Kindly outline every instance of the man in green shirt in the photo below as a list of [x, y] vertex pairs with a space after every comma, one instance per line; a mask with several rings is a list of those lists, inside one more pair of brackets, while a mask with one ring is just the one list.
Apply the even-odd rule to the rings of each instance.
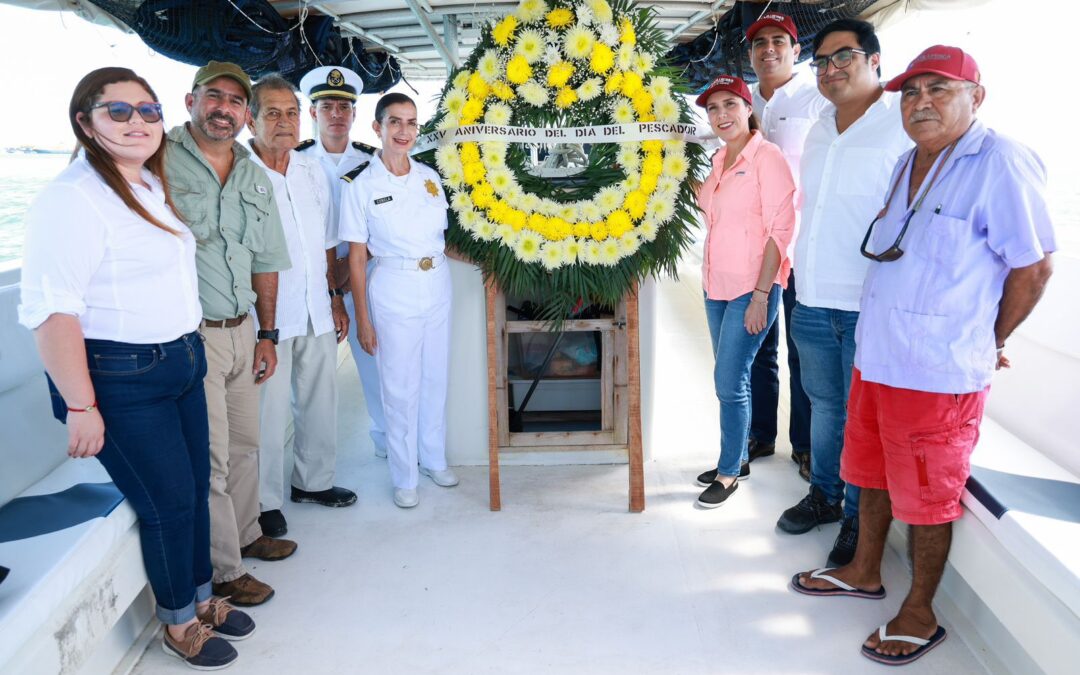
[[[275, 317], [278, 271], [291, 267], [285, 240], [270, 183], [262, 169], [251, 161], [249, 151], [235, 140], [245, 123], [252, 83], [237, 65], [212, 61], [196, 73], [192, 92], [185, 97], [191, 121], [168, 132], [166, 170], [173, 200], [198, 241], [196, 258], [199, 290], [204, 319], [199, 328], [205, 343], [208, 367], [205, 383], [210, 432], [210, 521], [211, 559], [214, 567], [213, 592], [243, 606], [262, 604], [275, 593], [272, 588], [249, 575], [242, 562], [243, 556], [275, 561], [290, 556], [297, 546], [294, 542], [264, 536], [258, 522], [259, 385], [272, 376], [277, 363]], [[249, 311], [253, 304], [258, 318], [258, 334]]]

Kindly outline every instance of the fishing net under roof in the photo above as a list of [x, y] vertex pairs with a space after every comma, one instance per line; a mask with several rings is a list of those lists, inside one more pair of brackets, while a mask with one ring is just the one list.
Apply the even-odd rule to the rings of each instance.
[[810, 58], [813, 39], [819, 30], [835, 19], [857, 17], [879, 0], [808, 0], [804, 2], [736, 2], [733, 8], [722, 16], [714, 29], [707, 31], [688, 43], [675, 47], [668, 55], [675, 67], [684, 69], [683, 76], [695, 90], [702, 90], [720, 73], [737, 74], [748, 82], [757, 81], [748, 56], [749, 45], [745, 39], [746, 30], [765, 12], [779, 12], [792, 17], [798, 30], [801, 48], [800, 61]]

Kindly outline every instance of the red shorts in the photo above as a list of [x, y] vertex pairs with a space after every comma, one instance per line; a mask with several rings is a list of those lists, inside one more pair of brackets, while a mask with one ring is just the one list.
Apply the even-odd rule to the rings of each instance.
[[958, 519], [962, 513], [960, 498], [970, 471], [970, 455], [978, 439], [981, 419], [988, 390], [966, 394], [942, 394], [898, 388], [862, 380], [860, 371], [855, 367], [852, 377], [841, 463], [841, 477], [846, 481], [863, 488], [887, 490], [891, 500], [893, 517], [912, 525], [938, 525]]

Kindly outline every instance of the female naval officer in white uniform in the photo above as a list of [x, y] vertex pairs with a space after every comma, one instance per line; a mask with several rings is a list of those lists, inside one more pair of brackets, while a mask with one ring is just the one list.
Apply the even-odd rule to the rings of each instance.
[[[382, 149], [369, 164], [362, 165], [344, 177], [339, 224], [339, 238], [350, 243], [349, 264], [358, 335], [362, 348], [375, 356], [386, 418], [389, 464], [396, 504], [404, 509], [418, 504], [417, 483], [421, 472], [442, 487], [456, 486], [458, 479], [446, 465], [445, 424], [450, 333], [451, 281], [445, 250], [444, 232], [447, 227], [447, 203], [436, 171], [408, 157], [418, 134], [417, 107], [408, 96], [396, 93], [383, 96], [376, 106], [373, 128], [380, 137]], [[369, 250], [375, 262], [369, 274], [364, 261]]]

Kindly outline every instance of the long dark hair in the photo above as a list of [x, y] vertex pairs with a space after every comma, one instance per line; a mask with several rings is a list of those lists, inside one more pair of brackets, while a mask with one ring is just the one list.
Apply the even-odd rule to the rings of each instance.
[[[118, 67], [107, 67], [91, 71], [76, 85], [69, 106], [69, 121], [77, 141], [75, 155], [81, 149], [85, 150], [87, 160], [107, 184], [121, 199], [128, 208], [153, 225], [173, 234], [179, 233], [153, 216], [136, 197], [127, 180], [122, 176], [112, 156], [84, 131], [78, 120], [78, 116], [81, 112], [89, 125], [92, 105], [97, 103], [105, 87], [111, 84], [123, 82], [134, 82], [143, 87], [156, 103], [159, 99], [146, 80], [130, 69]], [[164, 129], [160, 145], [151, 157], [143, 164], [162, 184], [167, 204], [174, 214], [180, 217], [172, 198], [164, 170], [166, 143]]]

